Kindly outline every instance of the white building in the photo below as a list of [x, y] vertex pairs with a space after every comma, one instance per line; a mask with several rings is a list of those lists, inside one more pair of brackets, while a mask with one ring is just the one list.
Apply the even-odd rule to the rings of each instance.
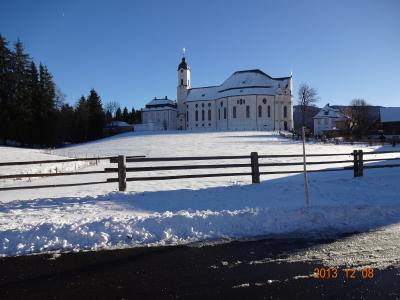
[[278, 78], [274, 78], [257, 69], [240, 71], [235, 72], [224, 82], [220, 85], [207, 87], [191, 88], [190, 75], [190, 68], [186, 61], [184, 56], [178, 67], [177, 103], [178, 107], [178, 129], [197, 130], [291, 130], [293, 126], [292, 76]]
[[178, 117], [177, 103], [174, 101], [167, 98], [159, 99], [155, 97], [152, 101], [149, 102], [141, 112], [142, 118], [142, 122], [141, 126], [135, 126], [135, 129], [140, 130], [158, 130], [177, 129], [177, 115]]
[[337, 108], [331, 107], [328, 102], [328, 104], [323, 107], [314, 117], [314, 133], [315, 135], [319, 135], [323, 133], [324, 132], [338, 130], [337, 126], [339, 122], [345, 121], [345, 117], [341, 111]]

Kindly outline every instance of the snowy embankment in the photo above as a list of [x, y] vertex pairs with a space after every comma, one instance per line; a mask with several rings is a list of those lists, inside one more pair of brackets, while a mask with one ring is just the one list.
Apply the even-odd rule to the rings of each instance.
[[[290, 234], [295, 235], [327, 235], [337, 233], [369, 230], [392, 224], [396, 232], [400, 233], [400, 203], [399, 168], [364, 170], [364, 177], [353, 178], [351, 171], [321, 173], [309, 173], [311, 205], [304, 204], [302, 175], [263, 175], [261, 184], [251, 186], [249, 177], [192, 179], [155, 182], [140, 182], [128, 183], [128, 193], [113, 192], [117, 184], [108, 184], [75, 188], [14, 191], [0, 192], [0, 256], [17, 255], [50, 251], [110, 248], [115, 247], [176, 244], [225, 238], [242, 238], [258, 236]], [[114, 155], [118, 154], [156, 156], [248, 155], [252, 151], [257, 151], [261, 154], [301, 153], [301, 144], [263, 132], [227, 132], [223, 133], [171, 133], [166, 135], [148, 134], [125, 134], [97, 142], [84, 144], [54, 151], [55, 155], [64, 155], [69, 151], [83, 155]], [[308, 153], [349, 153], [353, 150], [352, 146], [309, 144], [307, 148]], [[70, 178], [43, 178], [34, 180], [34, 184], [65, 182]], [[94, 170], [105, 166], [100, 165], [87, 167]], [[21, 156], [13, 160], [29, 160]], [[370, 152], [376, 148], [366, 147]], [[0, 151], [9, 151], [3, 147]]]

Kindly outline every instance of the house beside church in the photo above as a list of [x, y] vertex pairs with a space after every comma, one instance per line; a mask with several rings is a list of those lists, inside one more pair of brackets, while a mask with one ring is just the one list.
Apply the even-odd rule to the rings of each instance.
[[314, 117], [314, 135], [320, 135], [328, 132], [337, 131], [339, 126], [338, 126], [340, 122], [342, 122], [346, 119], [344, 115], [338, 107], [332, 106], [328, 104], [323, 107]]

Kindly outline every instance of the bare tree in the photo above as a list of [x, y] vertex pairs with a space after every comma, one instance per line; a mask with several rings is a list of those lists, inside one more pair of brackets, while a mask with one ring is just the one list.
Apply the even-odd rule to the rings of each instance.
[[298, 92], [298, 98], [299, 96], [298, 105], [300, 106], [301, 112], [302, 122], [302, 126], [305, 126], [306, 113], [307, 113], [309, 107], [311, 106], [315, 106], [315, 104], [318, 100], [318, 96], [317, 91], [313, 88], [304, 83], [300, 85]]
[[117, 111], [119, 107], [120, 109], [120, 104], [118, 102], [114, 101], [108, 101], [110, 102], [106, 103], [105, 108], [106, 112], [110, 112], [111, 115], [114, 119], [115, 115], [116, 111]]
[[345, 110], [345, 114], [349, 120], [349, 128], [352, 136], [357, 138], [361, 138], [362, 136], [367, 134], [369, 129], [373, 122], [372, 118], [371, 109], [370, 105], [363, 99], [353, 99], [350, 104]]

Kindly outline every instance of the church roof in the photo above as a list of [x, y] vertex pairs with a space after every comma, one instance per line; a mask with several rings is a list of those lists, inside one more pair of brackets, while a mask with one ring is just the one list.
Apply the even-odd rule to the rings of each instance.
[[164, 98], [158, 98], [156, 97], [148, 103], [146, 104], [145, 108], [148, 109], [165, 107], [169, 107], [176, 108], [176, 101], [171, 100], [166, 97]]
[[189, 65], [186, 63], [185, 58], [186, 57], [183, 57], [181, 62], [178, 67], [178, 71], [181, 69], [185, 69], [185, 70], [189, 69]]
[[[248, 70], [238, 71], [234, 73], [226, 80], [222, 84], [218, 86], [195, 88], [190, 89], [186, 101], [208, 100], [212, 100], [229, 96], [234, 96], [254, 94], [258, 95], [276, 95], [279, 91], [285, 92], [285, 89], [289, 88], [289, 81], [290, 77], [273, 78], [262, 71], [258, 69]], [[290, 92], [287, 89], [286, 92]]]

